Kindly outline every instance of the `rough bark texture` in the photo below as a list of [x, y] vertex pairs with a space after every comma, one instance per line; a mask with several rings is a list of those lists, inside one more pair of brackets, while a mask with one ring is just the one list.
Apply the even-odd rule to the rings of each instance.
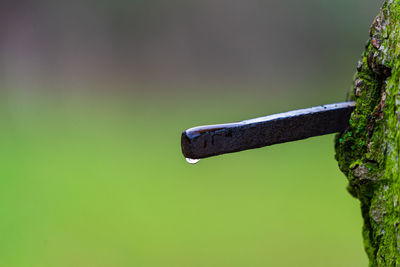
[[399, 159], [400, 149], [400, 90], [399, 86], [400, 72], [400, 0], [386, 0], [370, 29], [370, 39], [367, 43], [365, 52], [358, 64], [354, 82], [354, 87], [348, 98], [357, 101], [357, 106], [351, 117], [349, 129], [338, 135], [336, 139], [336, 157], [340, 168], [348, 178], [349, 184], [348, 189], [350, 193], [361, 201], [361, 208], [364, 221], [363, 232], [365, 249], [370, 260], [370, 266], [400, 266], [400, 205], [399, 201], [400, 191]]

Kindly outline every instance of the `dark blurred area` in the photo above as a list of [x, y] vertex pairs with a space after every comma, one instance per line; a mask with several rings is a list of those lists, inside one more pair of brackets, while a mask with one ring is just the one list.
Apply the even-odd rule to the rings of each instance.
[[350, 83], [356, 60], [361, 52], [368, 33], [368, 26], [374, 17], [380, 1], [345, 0], [263, 1], [259, 0], [241, 1], [237, 0], [168, 1], [153, 0], [149, 1], [126, 1], [122, 0], [108, 1], [63, 1], [28, 0], [24, 1], [0, 1], [0, 36], [1, 76], [6, 88], [24, 87], [28, 88], [43, 87], [52, 88], [73, 87], [77, 85], [93, 89], [104, 83], [112, 83], [116, 80], [125, 88], [132, 88], [128, 84], [182, 85], [194, 83], [216, 83], [263, 84], [265, 88], [270, 84], [301, 84], [313, 82], [336, 81], [347, 77], [345, 82]]

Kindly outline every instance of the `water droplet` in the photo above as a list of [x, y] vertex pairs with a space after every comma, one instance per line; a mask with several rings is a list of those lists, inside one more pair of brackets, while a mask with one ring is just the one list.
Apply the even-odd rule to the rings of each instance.
[[199, 159], [194, 159], [186, 158], [186, 161], [191, 164], [195, 164], [199, 162], [201, 160]]

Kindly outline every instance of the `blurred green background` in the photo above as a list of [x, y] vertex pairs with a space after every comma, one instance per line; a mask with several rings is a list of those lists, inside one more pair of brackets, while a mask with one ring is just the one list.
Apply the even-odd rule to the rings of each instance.
[[197, 125], [237, 121], [298, 108], [343, 101], [350, 86], [356, 64], [368, 35], [368, 29], [381, 4], [371, 0], [321, 1], [196, 0], [192, 1], [42, 1], [0, 1], [0, 117], [1, 121], [0, 142], [0, 266], [359, 266], [367, 266], [367, 258], [363, 250], [361, 231], [362, 221], [358, 202], [346, 192], [346, 178], [340, 172], [334, 159], [333, 135], [325, 136], [203, 160], [196, 165], [188, 165], [180, 153], [180, 135], [183, 130]]

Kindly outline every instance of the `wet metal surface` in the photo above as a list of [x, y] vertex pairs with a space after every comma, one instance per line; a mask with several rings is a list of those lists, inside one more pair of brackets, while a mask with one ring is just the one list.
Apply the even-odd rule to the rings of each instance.
[[343, 131], [348, 127], [350, 115], [355, 108], [355, 102], [343, 102], [339, 103], [286, 112], [248, 120], [240, 122], [215, 125], [200, 126], [189, 129], [182, 133], [181, 142], [183, 155], [187, 158], [198, 159], [256, 148], [287, 142], [304, 139], [311, 137]]

